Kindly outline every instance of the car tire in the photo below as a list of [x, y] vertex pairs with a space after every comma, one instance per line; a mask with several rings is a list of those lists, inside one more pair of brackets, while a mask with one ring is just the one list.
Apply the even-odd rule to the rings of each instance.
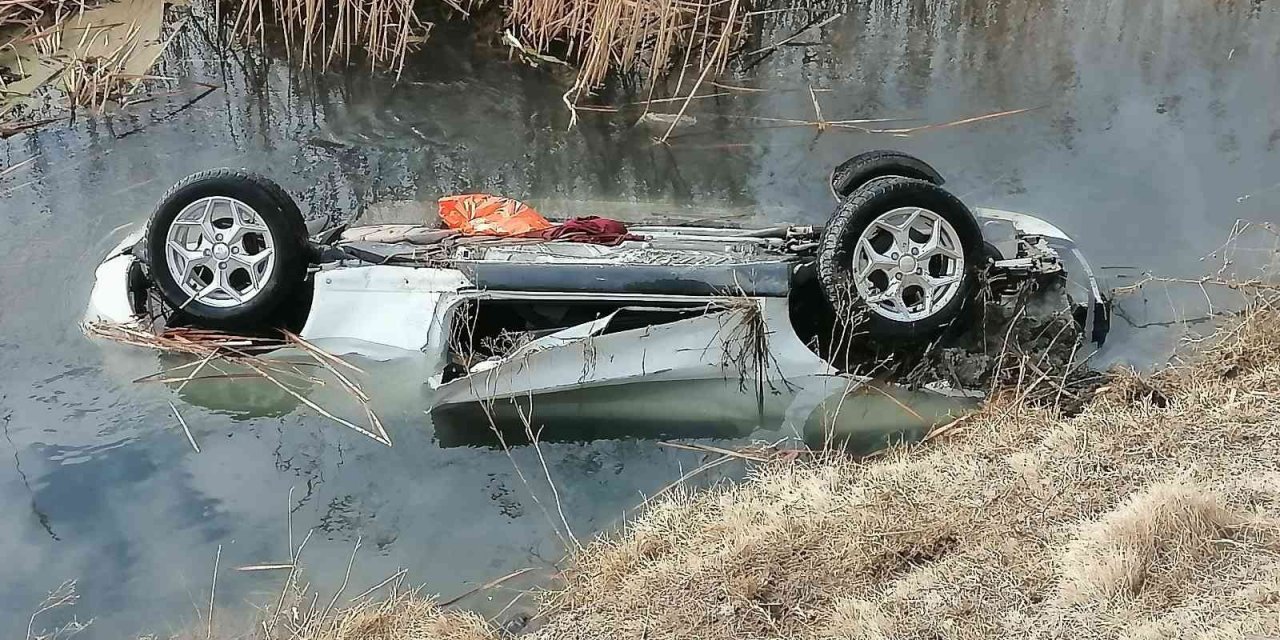
[[902, 152], [890, 150], [874, 150], [859, 154], [845, 161], [833, 169], [830, 178], [830, 186], [833, 194], [838, 201], [845, 199], [860, 187], [875, 178], [890, 176], [899, 176], [923, 180], [940, 186], [945, 182], [943, 178], [932, 166], [920, 159]]
[[166, 303], [197, 324], [217, 328], [246, 328], [268, 322], [286, 301], [294, 300], [305, 278], [310, 254], [305, 223], [295, 201], [282, 189], [267, 178], [241, 170], [217, 169], [198, 173], [179, 181], [164, 195], [150, 219], [145, 240], [145, 256], [150, 276]]
[[966, 317], [962, 313], [978, 289], [979, 273], [987, 258], [981, 231], [975, 217], [960, 200], [934, 183], [911, 178], [892, 176], [872, 179], [843, 200], [829, 221], [820, 240], [817, 268], [820, 285], [840, 324], [855, 325], [875, 339], [925, 340]]

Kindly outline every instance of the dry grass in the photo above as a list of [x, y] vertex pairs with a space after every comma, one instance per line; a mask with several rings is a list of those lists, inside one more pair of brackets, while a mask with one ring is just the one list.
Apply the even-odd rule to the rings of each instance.
[[0, 29], [18, 27], [25, 32], [33, 32], [53, 25], [76, 13], [80, 12], [98, 3], [84, 0], [0, 0]]
[[234, 20], [234, 32], [239, 38], [263, 40], [267, 23], [278, 26], [290, 51], [299, 49], [304, 64], [319, 60], [328, 65], [338, 61], [349, 64], [357, 54], [367, 59], [370, 66], [396, 69], [397, 75], [403, 68], [406, 56], [412, 48], [424, 41], [431, 27], [416, 16], [414, 0], [238, 0], [220, 5]]
[[[577, 100], [604, 81], [610, 71], [645, 70], [651, 79], [672, 70], [681, 79], [688, 70], [702, 83], [708, 75], [721, 72], [744, 37], [746, 4], [735, 0], [509, 0], [508, 21], [523, 46], [544, 53], [563, 46], [567, 58], [579, 64], [578, 78], [565, 100]], [[696, 93], [696, 86], [687, 93]]]
[[[397, 574], [376, 589], [349, 599], [340, 598], [341, 592], [331, 600], [311, 591], [299, 574], [291, 572], [286, 588], [278, 603], [273, 603], [251, 629], [238, 628], [244, 623], [229, 624], [221, 619], [215, 622], [202, 621], [176, 634], [142, 637], [137, 640], [294, 640], [492, 640], [498, 631], [479, 616], [465, 611], [444, 611], [435, 601], [403, 586], [403, 572]], [[372, 593], [386, 589], [385, 595]]]
[[[48, 30], [34, 41], [35, 48], [44, 59], [65, 58], [65, 66], [59, 76], [69, 105], [73, 108], [86, 108], [92, 111], [103, 111], [110, 102], [124, 105], [131, 94], [139, 89], [142, 81], [159, 77], [137, 72], [135, 59], [144, 43], [143, 26], [133, 23], [123, 26], [123, 37], [113, 43], [110, 33], [117, 25], [102, 27], [86, 25], [71, 31], [62, 25]], [[75, 38], [75, 43], [64, 40], [69, 35]], [[167, 46], [167, 42], [161, 45], [160, 52]]]
[[72, 109], [104, 110], [110, 105], [127, 106], [132, 95], [148, 81], [166, 79], [152, 74], [150, 70], [182, 27], [180, 22], [165, 36], [164, 3], [147, 0], [119, 0], [114, 2], [47, 0], [17, 3], [0, 0], [0, 96], [0, 119], [18, 110], [18, 105], [42, 94], [45, 87], [57, 84]]
[[493, 637], [491, 627], [479, 616], [464, 612], [444, 612], [431, 601], [411, 592], [405, 592], [380, 600], [362, 600], [347, 608], [341, 609], [324, 616], [315, 616], [300, 623], [281, 625], [276, 636], [261, 636], [286, 640], [485, 640]]
[[[652, 79], [674, 69], [682, 79], [686, 71], [701, 81], [722, 71], [744, 36], [746, 5], [738, 0], [504, 0], [499, 7], [509, 28], [501, 37], [507, 45], [533, 61], [559, 62], [558, 54], [579, 66], [577, 78], [565, 101], [571, 104], [602, 83], [611, 71], [646, 70]], [[300, 50], [303, 62], [348, 63], [359, 54], [373, 66], [402, 71], [407, 53], [425, 40], [432, 26], [415, 15], [416, 0], [237, 0], [220, 5], [233, 20], [235, 34], [240, 38], [263, 40], [268, 23], [280, 27], [287, 48]], [[469, 10], [486, 3], [482, 0], [463, 3], [441, 0], [459, 14], [469, 15]], [[696, 93], [697, 84], [687, 94]]]
[[861, 464], [839, 459], [764, 466], [749, 482], [694, 495], [677, 495], [658, 501], [621, 535], [597, 541], [575, 558], [563, 588], [547, 595], [543, 638], [986, 638], [1025, 637], [1236, 638], [1251, 634], [1280, 634], [1280, 335], [1280, 313], [1261, 309], [1227, 331], [1192, 364], [1168, 369], [1148, 379], [1119, 372], [1082, 414], [1065, 420], [1052, 408], [1029, 406], [1012, 393], [1002, 395], [963, 427], [929, 445]]

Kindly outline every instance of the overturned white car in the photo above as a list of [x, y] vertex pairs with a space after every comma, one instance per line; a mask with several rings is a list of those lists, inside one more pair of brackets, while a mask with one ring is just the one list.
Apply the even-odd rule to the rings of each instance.
[[940, 186], [943, 180], [929, 164], [897, 152], [871, 152], [852, 158], [833, 171], [831, 187], [839, 203], [825, 227], [787, 225], [758, 229], [639, 225], [612, 244], [466, 234], [416, 224], [308, 230], [295, 202], [264, 177], [224, 169], [193, 175], [174, 186], [158, 205], [147, 227], [120, 244], [98, 268], [88, 316], [90, 320], [158, 326], [203, 326], [252, 332], [287, 326], [328, 350], [386, 356], [401, 352], [423, 352], [432, 360], [431, 399], [436, 415], [504, 412], [504, 400], [535, 398], [541, 418], [624, 421], [638, 405], [659, 406], [673, 389], [707, 399], [687, 420], [712, 421], [750, 414], [800, 425], [812, 419], [815, 408], [858, 378], [860, 365], [846, 348], [853, 337], [909, 345], [963, 330], [973, 303], [1050, 285], [1066, 291], [1082, 337], [1100, 343], [1109, 328], [1107, 306], [1089, 266], [1066, 233], [1036, 217], [988, 209], [971, 210]]

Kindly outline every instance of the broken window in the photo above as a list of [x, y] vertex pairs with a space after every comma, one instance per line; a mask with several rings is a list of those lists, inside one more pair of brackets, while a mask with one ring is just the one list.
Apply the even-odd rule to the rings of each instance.
[[453, 313], [446, 368], [442, 380], [446, 382], [484, 369], [522, 351], [540, 350], [570, 341], [665, 324], [705, 314], [720, 306], [703, 302], [656, 303], [628, 301], [494, 299], [471, 299], [460, 303]]

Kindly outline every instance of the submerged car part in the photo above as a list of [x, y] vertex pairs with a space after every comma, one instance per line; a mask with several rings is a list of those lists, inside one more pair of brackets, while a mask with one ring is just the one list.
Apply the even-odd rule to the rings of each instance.
[[[934, 182], [902, 177], [875, 177], [854, 189], [826, 227], [784, 225], [758, 229], [639, 225], [628, 230], [635, 238], [610, 246], [541, 239], [478, 237], [416, 224], [320, 230], [306, 246], [297, 207], [279, 189], [245, 173], [222, 171], [198, 175], [179, 184], [158, 208], [145, 243], [123, 242], [98, 269], [89, 318], [128, 323], [161, 296], [169, 323], [204, 325], [247, 322], [276, 326], [291, 313], [295, 332], [330, 351], [390, 359], [411, 352], [426, 353], [436, 407], [490, 402], [494, 399], [554, 395], [583, 416], [592, 415], [577, 392], [643, 385], [652, 390], [703, 387], [710, 397], [732, 396], [742, 405], [723, 407], [725, 415], [755, 414], [802, 425], [820, 405], [861, 379], [849, 374], [868, 362], [837, 361], [819, 338], [836, 323], [831, 301], [861, 304], [870, 311], [872, 338], [924, 337], [945, 326], [958, 330], [965, 317], [957, 312], [982, 290], [1009, 296], [1029, 283], [1065, 282], [1078, 322], [1096, 342], [1106, 337], [1107, 307], [1095, 277], [1067, 234], [1040, 219], [1010, 212], [966, 208]], [[212, 289], [202, 303], [190, 297], [215, 283], [177, 285], [191, 271], [180, 255], [165, 256], [171, 239], [203, 262], [243, 244], [245, 234], [269, 232], [252, 253], [272, 262], [251, 290], [243, 281], [230, 285], [241, 299]], [[234, 190], [220, 189], [218, 180], [233, 177]], [[293, 290], [297, 298], [272, 294]]]

